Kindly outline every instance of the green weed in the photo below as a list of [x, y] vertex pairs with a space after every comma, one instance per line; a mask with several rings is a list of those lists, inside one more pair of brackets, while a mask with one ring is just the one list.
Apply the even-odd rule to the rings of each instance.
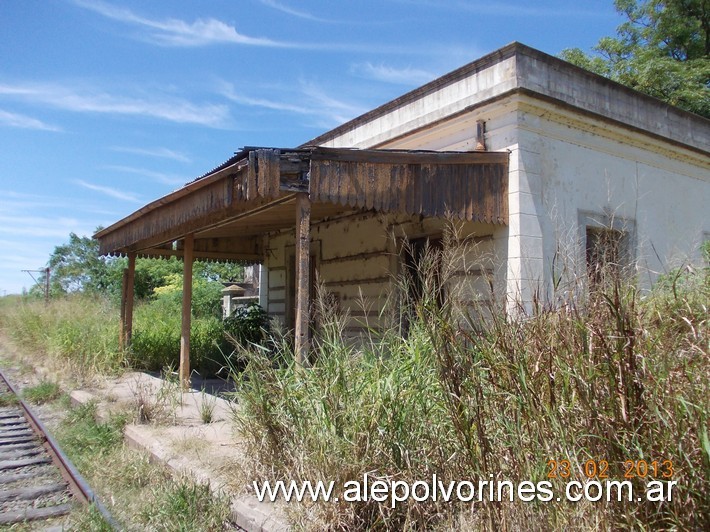
[[224, 529], [225, 523], [229, 518], [229, 506], [226, 500], [212, 493], [207, 484], [199, 484], [183, 479], [175, 482], [168, 486], [161, 486], [155, 496], [155, 502], [153, 506], [142, 513], [141, 517], [146, 526], [152, 530], [171, 531], [176, 530], [187, 531], [220, 531]]
[[18, 399], [15, 395], [8, 393], [0, 393], [0, 407], [5, 407], [14, 406], [19, 403]]
[[[123, 443], [123, 427], [127, 419], [125, 415], [115, 416], [106, 422], [97, 422], [95, 418], [96, 405], [88, 404], [73, 409], [57, 431], [58, 442], [101, 499], [106, 502], [111, 501], [109, 512], [128, 530], [157, 530], [212, 531], [223, 530], [229, 517], [229, 500], [212, 495], [207, 487], [184, 479], [173, 479], [165, 468], [152, 464], [146, 455], [127, 449]], [[74, 527], [79, 530], [105, 530], [105, 524], [94, 511], [85, 516], [79, 516]]]
[[118, 327], [119, 323], [117, 310], [108, 302], [95, 297], [72, 295], [46, 303], [32, 298], [21, 298], [15, 301], [15, 305], [3, 307], [0, 323], [9, 336], [28, 351], [42, 354], [66, 368], [75, 378], [86, 379], [98, 374], [115, 374], [125, 366], [125, 353], [121, 352], [118, 346]]
[[58, 437], [61, 441], [62, 448], [79, 467], [95, 464], [97, 460], [113, 451], [116, 447], [121, 445], [123, 438], [123, 428], [126, 422], [126, 416], [116, 416], [107, 422], [97, 422], [96, 417], [96, 405], [91, 403], [73, 408], [58, 430]]
[[59, 384], [52, 381], [44, 380], [36, 385], [23, 389], [23, 397], [31, 403], [38, 405], [53, 401], [61, 396], [61, 390]]
[[[136, 309], [130, 364], [134, 368], [152, 371], [161, 371], [168, 367], [174, 367], [179, 359], [181, 322], [180, 309], [171, 307], [163, 300], [140, 304]], [[212, 317], [202, 317], [192, 319], [190, 345], [190, 366], [202, 374], [213, 374], [222, 367], [227, 343], [224, 337], [224, 329], [220, 319]]]
[[92, 504], [81, 511], [72, 514], [71, 529], [78, 530], [84, 530], [94, 532], [113, 532], [114, 528], [108, 523], [106, 521], [95, 505]]
[[[119, 309], [108, 300], [75, 294], [46, 301], [29, 298], [12, 298], [0, 307], [0, 326], [15, 341], [28, 350], [42, 355], [79, 380], [90, 380], [94, 375], [117, 374], [127, 367], [141, 370], [160, 371], [176, 364], [179, 359], [181, 322], [180, 308], [171, 301], [161, 300], [141, 302], [135, 308], [131, 350], [122, 351], [118, 346], [119, 328]], [[191, 367], [205, 375], [214, 374], [224, 366], [225, 353], [230, 353], [221, 320], [212, 316], [201, 316], [193, 319], [191, 334]]]

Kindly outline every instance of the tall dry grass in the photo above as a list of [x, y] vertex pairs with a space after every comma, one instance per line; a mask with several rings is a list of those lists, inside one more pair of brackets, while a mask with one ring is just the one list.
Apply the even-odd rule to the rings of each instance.
[[51, 300], [48, 304], [43, 300], [27, 297], [17, 297], [0, 308], [0, 328], [27, 353], [34, 353], [42, 357], [46, 363], [53, 363], [58, 370], [63, 369], [80, 379], [98, 374], [111, 374], [119, 371], [125, 366], [125, 354], [118, 347], [119, 322], [116, 308], [107, 300], [77, 294]]
[[[422, 297], [410, 304], [408, 334], [403, 339], [399, 325], [374, 333], [357, 347], [342, 338], [344, 319], [333, 318], [323, 326], [315, 343], [312, 368], [296, 366], [287, 342], [274, 342], [280, 364], [265, 350], [250, 351], [238, 395], [237, 423], [248, 444], [255, 479], [335, 481], [337, 486], [361, 478], [428, 482], [435, 473], [440, 480], [552, 481], [556, 495], [561, 493], [564, 478], [549, 479], [551, 460], [571, 462], [570, 480], [586, 481], [584, 464], [608, 462], [608, 480], [625, 480], [626, 460], [672, 461], [677, 488], [672, 500], [660, 503], [632, 501], [615, 502], [515, 501], [459, 503], [409, 500], [392, 508], [390, 501], [291, 503], [294, 520], [308, 529], [444, 529], [479, 528], [492, 530], [639, 529], [710, 529], [710, 443], [707, 436], [710, 387], [708, 312], [710, 277], [708, 269], [666, 280], [644, 298], [618, 267], [594, 274], [596, 281], [584, 291], [588, 297], [553, 307], [536, 303], [532, 313], [518, 312], [514, 319], [499, 309], [477, 309], [464, 315], [446, 289], [451, 284], [444, 265], [436, 272], [426, 264], [444, 264], [456, 255], [451, 241], [441, 250], [429, 249], [420, 269]], [[642, 494], [650, 477], [631, 479], [635, 494]]]
[[[175, 366], [179, 363], [181, 319], [179, 307], [159, 301], [141, 302], [135, 308], [132, 346], [128, 351], [119, 348], [119, 309], [106, 298], [77, 294], [71, 295], [54, 298], [48, 302], [32, 297], [19, 297], [2, 298], [0, 306], [0, 329], [25, 352], [37, 354], [43, 364], [54, 364], [56, 371], [63, 371], [80, 379], [90, 379], [97, 375], [113, 375], [127, 368], [156, 371]], [[226, 357], [231, 351], [224, 335], [224, 328], [221, 319], [207, 316], [193, 319], [191, 331], [191, 367], [203, 374], [212, 375], [224, 366]]]

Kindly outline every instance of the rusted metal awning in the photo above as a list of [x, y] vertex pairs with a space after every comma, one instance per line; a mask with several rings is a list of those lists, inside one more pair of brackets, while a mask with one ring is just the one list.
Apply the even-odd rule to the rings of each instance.
[[309, 192], [312, 208], [311, 219], [315, 221], [353, 210], [370, 210], [378, 212], [416, 214], [428, 217], [450, 216], [463, 220], [506, 225], [508, 217], [508, 152], [450, 152], [346, 149], [314, 147], [301, 149], [245, 148], [218, 168], [97, 233], [101, 255], [134, 254], [151, 257], [183, 254], [176, 243], [189, 233], [194, 235], [194, 257], [204, 259], [258, 261], [263, 257], [260, 235], [294, 226], [295, 197], [297, 193]]

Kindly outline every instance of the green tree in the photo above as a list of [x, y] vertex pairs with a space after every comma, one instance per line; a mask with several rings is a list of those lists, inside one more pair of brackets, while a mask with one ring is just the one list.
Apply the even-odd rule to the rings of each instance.
[[593, 49], [595, 54], [590, 55], [577, 48], [564, 50], [561, 54], [562, 58], [577, 65], [669, 103], [710, 119], [710, 0], [614, 0], [615, 7], [627, 20], [617, 28], [617, 37], [603, 37]]
[[[69, 236], [69, 242], [56, 246], [48, 261], [47, 265], [50, 269], [50, 290], [52, 294], [78, 292], [101, 293], [109, 292], [115, 289], [116, 283], [120, 286], [122, 271], [119, 261], [115, 259], [99, 256], [98, 241], [88, 237], [81, 237], [72, 232]], [[45, 277], [43, 273], [38, 280], [38, 290], [43, 291]]]
[[[128, 260], [124, 257], [105, 257], [99, 255], [99, 244], [95, 239], [70, 233], [68, 242], [55, 247], [47, 264], [50, 269], [50, 290], [53, 295], [75, 292], [98, 293], [114, 299], [120, 298], [123, 272]], [[176, 276], [180, 277], [183, 271], [183, 263], [175, 257], [164, 259], [137, 258], [134, 285], [136, 299], [150, 299], [156, 297], [156, 288], [174, 285]], [[194, 278], [199, 286], [197, 292], [205, 299], [215, 298], [218, 306], [223, 282], [237, 281], [243, 279], [243, 265], [228, 263], [219, 263], [196, 261], [193, 268]], [[44, 294], [45, 274], [41, 274], [32, 290], [33, 295]]]
[[[173, 256], [167, 259], [150, 259], [140, 258], [136, 260], [136, 265], [134, 283], [134, 290], [136, 299], [148, 299], [153, 297], [156, 289], [166, 285], [173, 274], [174, 275], [181, 274], [183, 270], [183, 263]], [[122, 264], [123, 269], [127, 266], [127, 259], [123, 259]]]
[[221, 282], [235, 282], [243, 280], [244, 276], [244, 267], [240, 264], [220, 262], [207, 262], [199, 261], [195, 263], [195, 273], [201, 277], [209, 280]]
[[[137, 259], [134, 286], [136, 298], [147, 299], [153, 297], [157, 288], [174, 285], [174, 275], [181, 276], [183, 271], [183, 262], [175, 257], [164, 259]], [[193, 276], [195, 280], [202, 280], [214, 282], [221, 290], [223, 282], [231, 282], [243, 279], [244, 270], [242, 265], [230, 263], [222, 263], [195, 261], [193, 268]], [[125, 258], [123, 264], [125, 268]]]

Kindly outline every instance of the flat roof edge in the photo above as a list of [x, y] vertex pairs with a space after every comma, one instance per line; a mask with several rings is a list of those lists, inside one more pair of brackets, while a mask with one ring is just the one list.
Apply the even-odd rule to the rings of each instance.
[[[705, 146], [710, 145], [710, 120], [704, 117], [672, 105], [543, 52], [518, 42], [513, 42], [347, 122], [303, 144], [304, 146], [324, 144], [433, 93], [445, 87], [515, 56], [515, 88], [535, 93], [547, 99], [556, 99], [569, 106], [626, 124], [638, 131], [646, 131], [657, 136], [659, 123], [671, 128], [680, 122], [689, 128], [685, 140], [680, 139], [670, 131], [665, 134], [680, 143], [705, 152]], [[585, 83], [606, 95], [608, 106], [595, 106], [592, 96], [582, 93], [577, 99], [561, 90], [554, 90], [557, 82], [563, 90], [565, 80]], [[637, 114], [653, 115], [656, 119], [655, 123], [644, 123], [633, 116], [625, 117], [616, 102], [616, 98], [622, 98], [628, 103], [633, 102]], [[560, 80], [553, 80], [550, 73], [560, 75]], [[549, 78], [543, 79], [546, 73]]]

